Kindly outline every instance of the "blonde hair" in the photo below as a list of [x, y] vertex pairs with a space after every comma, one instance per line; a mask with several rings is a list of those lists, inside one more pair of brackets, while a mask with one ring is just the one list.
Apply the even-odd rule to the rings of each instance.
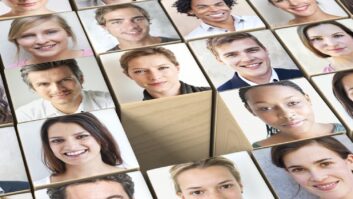
[[15, 44], [17, 49], [17, 55], [19, 54], [20, 48], [19, 43], [18, 45], [17, 39], [20, 38], [22, 33], [30, 28], [34, 27], [39, 24], [48, 21], [52, 20], [56, 22], [59, 26], [65, 30], [67, 34], [71, 37], [74, 44], [75, 46], [77, 41], [77, 40], [75, 35], [71, 28], [67, 23], [65, 19], [58, 15], [52, 14], [48, 15], [46, 15], [34, 16], [16, 19], [11, 23], [11, 26], [8, 35], [8, 41], [9, 41]]

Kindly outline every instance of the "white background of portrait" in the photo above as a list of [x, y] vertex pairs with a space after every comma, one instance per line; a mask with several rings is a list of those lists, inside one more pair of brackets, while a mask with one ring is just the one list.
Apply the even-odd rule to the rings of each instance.
[[343, 119], [344, 123], [348, 125], [348, 128], [352, 130], [353, 128], [353, 120], [348, 114], [341, 104], [334, 95], [332, 89], [332, 79], [334, 75], [334, 73], [330, 73], [332, 74], [328, 74], [319, 76], [312, 77], [312, 79], [315, 84], [323, 94], [326, 99], [328, 100], [332, 107], [334, 107], [337, 112], [341, 117]]
[[28, 181], [23, 161], [16, 134], [14, 127], [6, 127], [0, 128], [0, 181]]
[[[24, 83], [21, 77], [20, 68], [16, 68], [12, 69], [5, 69], [5, 74], [8, 84], [8, 86], [14, 109], [15, 109], [32, 101], [40, 98], [40, 96], [38, 95]], [[84, 57], [75, 59], [77, 62], [79, 67], [83, 73], [84, 79], [83, 90], [95, 90], [108, 92], [107, 84], [106, 85], [97, 62], [94, 57]]]
[[[58, 4], [58, 0], [48, 0], [48, 2], [46, 8], [55, 12], [59, 12], [70, 11], [72, 10], [70, 5], [69, 0], [60, 0], [60, 4]], [[4, 14], [10, 11], [11, 10], [6, 4], [1, 1], [0, 2], [0, 15]]]
[[[8, 38], [8, 33], [10, 29], [10, 26], [13, 20], [6, 20], [4, 21], [0, 21], [0, 30], [2, 30], [2, 34], [0, 34], [0, 52], [4, 67], [8, 67], [12, 64], [14, 64], [18, 62], [18, 60], [24, 60], [28, 59], [30, 56], [30, 54], [23, 51], [25, 50], [22, 49], [20, 50], [19, 59], [17, 59], [16, 53], [17, 51], [16, 45], [8, 41], [7, 36]], [[64, 18], [75, 34], [76, 35], [77, 43], [75, 47], [72, 49], [91, 49], [82, 27], [78, 19], [78, 18], [74, 12], [67, 12], [58, 14], [60, 16]], [[69, 47], [71, 48], [74, 46], [70, 38], [69, 41]]]
[[[177, 8], [172, 6], [175, 2], [177, 0], [163, 0], [161, 2], [164, 7], [177, 27], [181, 34], [181, 35], [185, 36], [193, 30], [200, 24], [200, 20], [195, 17], [191, 16], [187, 16], [187, 14], [177, 12]], [[255, 12], [248, 4], [245, 0], [239, 0], [235, 1], [237, 2], [232, 8], [231, 14], [233, 15], [248, 16], [257, 16]], [[263, 28], [266, 26], [264, 25], [262, 26], [256, 28]]]
[[[238, 89], [234, 90], [227, 91], [219, 93], [230, 111], [238, 123], [244, 134], [248, 139], [250, 143], [253, 143], [261, 140], [266, 139], [266, 127], [264, 122], [257, 117], [253, 116], [244, 106], [240, 99]], [[306, 79], [302, 78], [290, 80], [297, 84], [302, 88], [305, 93], [309, 95], [312, 105], [315, 116], [315, 121], [323, 123], [339, 123], [338, 119], [335, 116], [309, 83]]]
[[[271, 160], [270, 149], [272, 148], [262, 148], [264, 149], [255, 150], [252, 152], [261, 169], [279, 197], [279, 198], [302, 199], [318, 199], [318, 197], [311, 194], [301, 187], [297, 195], [297, 193], [299, 186], [288, 174], [283, 168], [279, 168], [272, 164]], [[353, 147], [352, 143], [346, 135], [332, 136], [339, 141], [349, 149], [353, 152]]]
[[[78, 11], [79, 15], [86, 30], [89, 38], [92, 43], [94, 49], [97, 54], [105, 52], [117, 45], [118, 43], [117, 39], [114, 37], [107, 31], [98, 24], [95, 18], [95, 13], [96, 9], [89, 9], [91, 10]], [[179, 38], [178, 34], [174, 28], [166, 15], [157, 1], [147, 1], [139, 3], [132, 3], [143, 8], [149, 13], [151, 18], [150, 25], [150, 35], [155, 36], [161, 36], [171, 38]]]
[[[26, 161], [28, 165], [32, 181], [37, 181], [46, 177], [51, 174], [50, 170], [44, 165], [41, 158], [42, 156], [42, 145], [40, 135], [40, 129], [45, 120], [36, 120], [38, 121], [27, 122], [18, 124], [18, 130], [22, 144], [25, 154]], [[129, 169], [138, 168], [139, 166], [136, 158], [126, 135], [122, 127], [118, 117], [114, 109], [107, 109], [103, 110], [91, 112], [93, 114], [99, 119], [101, 123], [105, 125], [112, 134], [119, 147], [123, 161], [122, 165], [117, 167], [123, 167]], [[40, 186], [38, 184], [34, 186]]]
[[[139, 87], [136, 83], [124, 74], [121, 66], [119, 60], [121, 56], [125, 52], [120, 52], [118, 53], [112, 53], [101, 55], [100, 58], [111, 85], [117, 98], [120, 103], [124, 103], [136, 101], [141, 101], [143, 98], [143, 88]], [[172, 45], [161, 46], [170, 50], [175, 54], [176, 58], [180, 65], [179, 79], [188, 84], [195, 86], [199, 86], [210, 87], [206, 79], [203, 75], [199, 67], [190, 53], [185, 44], [170, 44]]]
[[[224, 155], [224, 157], [232, 161], [237, 169], [239, 170], [241, 176], [241, 180], [243, 185], [243, 193], [242, 195], [244, 199], [259, 198], [265, 199], [269, 199], [274, 198], [260, 174], [247, 152], [240, 152]], [[173, 181], [169, 172], [170, 167], [172, 166], [164, 167], [147, 171], [148, 176], [151, 182], [155, 192], [158, 198], [165, 199], [165, 198], [172, 199], [180, 199], [175, 192]]]
[[[207, 39], [198, 40], [189, 42], [192, 50], [209, 77], [216, 88], [223, 84], [234, 76], [235, 70], [229, 66], [228, 66], [223, 63], [219, 62], [207, 47]], [[293, 69], [298, 69], [295, 64], [280, 44], [269, 30], [265, 30], [261, 31], [249, 32], [249, 33], [255, 36], [266, 48], [269, 53], [270, 58], [272, 67], [276, 68]]]
[[[330, 64], [329, 58], [321, 58], [316, 55], [304, 46], [297, 33], [297, 27], [290, 27], [292, 28], [287, 28], [276, 30], [276, 35], [277, 33], [282, 41], [283, 41], [294, 57], [299, 63], [301, 67], [309, 76], [317, 74], [322, 74], [323, 72], [324, 67], [328, 66], [329, 62]], [[353, 29], [353, 20], [351, 19], [346, 19], [342, 20], [338, 20], [337, 22], [341, 23], [351, 29]]]
[[[266, 0], [250, 0], [250, 1], [268, 23], [273, 27], [287, 25], [288, 21], [294, 18], [293, 15], [290, 14], [276, 7]], [[334, 1], [336, 0], [317, 0], [319, 7], [325, 12], [333, 15], [346, 17], [347, 15], [343, 9]]]
[[15, 195], [6, 196], [6, 199], [31, 199], [33, 198], [31, 193], [25, 193], [21, 194], [17, 194]]
[[[126, 173], [132, 178], [132, 180], [134, 183], [134, 199], [152, 199], [151, 193], [150, 192], [142, 175], [141, 172], [137, 171], [133, 172]], [[48, 190], [46, 189], [43, 189], [35, 191], [35, 194], [36, 198], [43, 199], [50, 199], [46, 192]]]

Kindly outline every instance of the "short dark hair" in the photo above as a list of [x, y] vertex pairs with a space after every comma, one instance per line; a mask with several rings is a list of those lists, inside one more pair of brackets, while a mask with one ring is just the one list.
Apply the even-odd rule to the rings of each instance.
[[219, 55], [216, 48], [222, 46], [222, 45], [232, 43], [230, 42], [246, 39], [250, 39], [252, 40], [262, 48], [266, 50], [266, 47], [254, 36], [249, 33], [243, 32], [244, 33], [239, 33], [228, 35], [213, 37], [207, 39], [207, 47], [217, 59], [220, 59]]
[[66, 199], [67, 197], [66, 189], [69, 187], [79, 185], [90, 183], [94, 183], [103, 181], [108, 182], [115, 182], [120, 184], [123, 188], [125, 192], [129, 197], [129, 199], [133, 199], [134, 189], [134, 183], [129, 175], [125, 173], [120, 173], [116, 174], [105, 176], [95, 178], [87, 180], [76, 182], [69, 184], [63, 185], [58, 187], [48, 188], [47, 193], [50, 199]]
[[78, 80], [80, 80], [83, 76], [83, 74], [78, 65], [75, 59], [68, 59], [66, 60], [62, 60], [50, 62], [41, 63], [37, 64], [29, 65], [24, 67], [20, 69], [22, 79], [29, 87], [33, 88], [32, 84], [31, 83], [28, 78], [29, 73], [37, 71], [42, 71], [55, 68], [62, 67], [68, 67], [72, 72], [77, 79]]
[[334, 138], [330, 136], [328, 137], [324, 137], [296, 142], [290, 143], [288, 144], [278, 145], [271, 148], [271, 159], [273, 164], [278, 167], [282, 168], [286, 168], [283, 160], [286, 155], [303, 147], [312, 144], [318, 144], [326, 148], [331, 151], [335, 152], [338, 155], [343, 159], [346, 159], [349, 154], [352, 154], [350, 150], [340, 142]]
[[[191, 6], [192, 0], [177, 0], [172, 6], [177, 8], [177, 11], [180, 13], [184, 13], [188, 15], [189, 16], [195, 16], [190, 14], [189, 15], [189, 11], [191, 11]], [[230, 8], [236, 4], [236, 0], [223, 0], [226, 5]]]
[[116, 10], [128, 8], [132, 8], [137, 9], [149, 22], [151, 19], [151, 18], [148, 12], [143, 8], [139, 6], [132, 4], [120, 4], [122, 5], [117, 5], [102, 7], [98, 8], [95, 13], [95, 18], [99, 25], [105, 25], [106, 23], [106, 19], [105, 21], [104, 15], [108, 13]]
[[327, 24], [336, 26], [340, 28], [345, 32], [351, 36], [353, 39], [353, 31], [347, 27], [342, 24], [335, 21], [326, 21], [322, 22], [305, 25], [300, 26], [297, 28], [297, 32], [303, 44], [311, 51], [318, 56], [322, 58], [326, 58], [331, 56], [326, 54], [325, 54], [319, 51], [313, 47], [307, 33], [309, 29], [320, 25], [327, 25]]
[[50, 147], [48, 135], [48, 131], [51, 126], [57, 123], [73, 123], [77, 124], [89, 132], [99, 144], [101, 148], [100, 152], [102, 157], [102, 161], [107, 164], [114, 166], [122, 164], [123, 162], [118, 146], [109, 130], [91, 113], [87, 112], [77, 114], [67, 115], [47, 119], [43, 124], [41, 128], [41, 135], [43, 159], [44, 164], [55, 174], [61, 174], [66, 171], [66, 167], [65, 163], [56, 157]]
[[345, 77], [349, 75], [353, 74], [353, 70], [349, 70], [345, 71], [341, 71], [334, 74], [332, 81], [332, 89], [334, 94], [337, 99], [342, 105], [345, 109], [348, 114], [353, 118], [353, 103], [351, 99], [349, 99], [348, 95], [345, 90], [344, 87], [342, 80]]

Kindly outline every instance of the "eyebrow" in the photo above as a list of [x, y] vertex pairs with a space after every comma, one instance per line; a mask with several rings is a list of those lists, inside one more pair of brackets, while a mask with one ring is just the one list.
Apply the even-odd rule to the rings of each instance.
[[106, 198], [107, 199], [123, 199], [123, 196], [119, 194], [120, 195], [113, 195]]
[[[284, 100], [287, 100], [293, 97], [296, 97], [292, 95], [293, 96], [289, 96], [282, 99]], [[268, 102], [262, 101], [258, 101], [253, 104], [265, 103], [269, 103]]]
[[[128, 19], [126, 18], [115, 18], [107, 20], [107, 22], [109, 22], [123, 20]], [[143, 15], [137, 15], [130, 18], [131, 19], [140, 18], [141, 17], [145, 18], [145, 16]]]
[[[343, 34], [347, 32], [342, 31], [338, 31], [340, 32], [336, 32], [329, 35], [342, 34], [343, 32]], [[315, 37], [324, 37], [321, 35], [312, 35], [314, 36], [309, 36], [310, 38]]]
[[[80, 135], [86, 133], [87, 133], [91, 134], [85, 130], [82, 131], [76, 133], [72, 135], [75, 135], [73, 136]], [[49, 137], [48, 139], [62, 138], [59, 136], [55, 136], [53, 137]]]
[[[228, 179], [223, 181], [222, 181], [216, 184], [219, 184], [217, 185], [223, 184], [234, 181], [229, 179]], [[191, 190], [194, 189], [199, 189], [203, 187], [200, 186], [198, 187], [188, 187], [187, 189]]]
[[[318, 160], [317, 160], [312, 163], [316, 164], [329, 160], [333, 159], [331, 158], [326, 158]], [[287, 168], [287, 169], [301, 167], [300, 165], [293, 165], [288, 167]]]

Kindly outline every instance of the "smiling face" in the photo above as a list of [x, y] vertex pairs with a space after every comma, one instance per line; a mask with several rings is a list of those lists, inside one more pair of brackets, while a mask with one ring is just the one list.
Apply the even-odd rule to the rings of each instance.
[[259, 117], [263, 121], [267, 124], [277, 129], [282, 133], [286, 133], [289, 135], [297, 135], [303, 133], [309, 133], [315, 123], [314, 116], [311, 103], [308, 96], [304, 95], [295, 89], [291, 87], [287, 86], [273, 85], [263, 86], [253, 88], [246, 92], [245, 98], [247, 99], [248, 108], [254, 115]]
[[322, 24], [311, 28], [307, 30], [307, 35], [311, 44], [315, 49], [324, 54], [328, 55], [332, 57], [347, 56], [353, 57], [353, 39], [351, 35], [350, 35], [339, 27], [332, 24]]
[[285, 155], [283, 161], [287, 170], [294, 180], [310, 192], [322, 199], [352, 198], [353, 194], [353, 176], [352, 172], [353, 168], [353, 155], [349, 155], [346, 159], [342, 159], [338, 154], [314, 142], [313, 144], [307, 145]]
[[81, 84], [83, 83], [83, 79], [78, 80], [76, 76], [73, 73], [67, 65], [41, 71], [33, 71], [28, 73], [28, 79], [34, 91], [41, 97], [45, 100], [49, 100], [54, 107], [58, 107], [62, 105], [79, 104], [82, 99], [81, 89], [82, 91]]
[[102, 161], [100, 151], [101, 148], [99, 144], [91, 134], [78, 124], [74, 123], [62, 123], [58, 122], [49, 127], [48, 131], [48, 135], [49, 145], [56, 158], [60, 159], [62, 161], [67, 165], [81, 165], [85, 163], [97, 161]]
[[161, 54], [153, 54], [155, 55], [142, 56], [135, 58], [131, 59], [128, 63], [128, 67], [127, 72], [128, 76], [133, 80], [140, 86], [146, 89], [151, 95], [156, 94], [163, 96], [170, 92], [175, 90], [179, 90], [180, 86], [179, 77], [178, 78], [179, 70], [179, 66], [174, 64], [165, 56]]
[[281, 9], [298, 17], [306, 17], [314, 15], [320, 8], [318, 6], [316, 0], [271, 0], [272, 4]]
[[266, 77], [270, 78], [272, 70], [269, 57], [267, 50], [258, 45], [253, 39], [248, 38], [244, 39], [236, 40], [230, 43], [224, 44], [215, 48], [218, 54], [218, 59], [225, 64], [231, 67], [243, 77], [247, 79], [255, 79], [261, 77]]
[[23, 12], [37, 10], [45, 8], [45, 4], [46, 5], [48, 0], [4, 0], [1, 2], [3, 2], [13, 10], [11, 11], [18, 12]]
[[242, 189], [237, 181], [228, 169], [222, 166], [211, 166], [206, 168], [196, 168], [187, 170], [180, 173], [177, 178], [177, 182], [179, 185], [182, 192], [177, 194], [183, 199], [219, 198], [226, 199], [241, 199], [242, 197], [241, 193]]
[[77, 185], [72, 185], [67, 187], [66, 190], [66, 198], [69, 199], [85, 198], [86, 199], [130, 199], [130, 198], [123, 188], [121, 184], [117, 182], [109, 181], [97, 181], [99, 182], [89, 183], [85, 183]]
[[119, 42], [137, 42], [141, 41], [149, 36], [149, 21], [138, 9], [134, 8], [122, 8], [109, 12], [103, 16], [106, 22], [103, 26], [107, 31], [119, 40]]
[[191, 3], [191, 9], [188, 13], [192, 15], [194, 15], [205, 23], [208, 24], [212, 24], [226, 22], [231, 17], [230, 12], [231, 10], [223, 0], [192, 0]]
[[22, 32], [16, 40], [19, 46], [29, 53], [35, 58], [39, 60], [54, 61], [58, 57], [63, 54], [68, 50], [68, 47], [70, 35], [54, 20], [47, 21], [42, 21], [42, 23], [36, 23], [30, 28]]

